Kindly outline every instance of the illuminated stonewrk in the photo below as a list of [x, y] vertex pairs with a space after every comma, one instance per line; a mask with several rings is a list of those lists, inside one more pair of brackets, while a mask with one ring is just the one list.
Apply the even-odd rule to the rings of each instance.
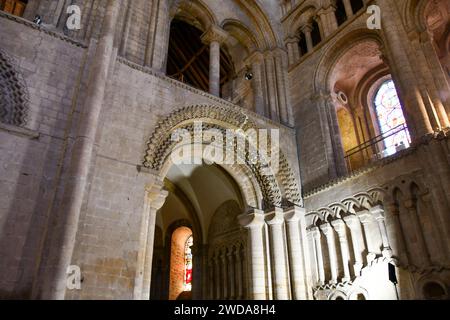
[[[134, 300], [375, 300], [450, 299], [450, 31], [449, 0], [101, 0], [0, 0], [0, 299]], [[69, 270], [81, 271], [68, 287]]]

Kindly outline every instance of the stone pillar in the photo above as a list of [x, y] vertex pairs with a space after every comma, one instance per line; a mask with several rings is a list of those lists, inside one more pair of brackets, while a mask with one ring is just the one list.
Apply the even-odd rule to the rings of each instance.
[[208, 266], [207, 270], [208, 274], [208, 299], [210, 300], [214, 300], [214, 263], [212, 257], [208, 262]]
[[392, 250], [390, 246], [387, 230], [385, 223], [385, 219], [384, 210], [381, 206], [375, 206], [370, 209], [370, 212], [375, 219], [377, 221], [382, 240], [383, 246], [382, 252], [383, 256], [388, 258], [392, 257]]
[[214, 259], [214, 269], [215, 273], [214, 277], [215, 281], [214, 280], [215, 286], [215, 296], [217, 300], [220, 300], [222, 298], [222, 294], [221, 285], [222, 285], [221, 278], [220, 258], [220, 253], [218, 252], [216, 252], [216, 253], [213, 259]]
[[399, 208], [397, 204], [391, 202], [386, 205], [386, 207], [388, 214], [386, 214], [385, 220], [388, 236], [391, 240], [390, 244], [394, 246], [392, 249], [394, 249], [393, 254], [400, 260], [401, 264], [406, 266], [409, 262], [408, 257], [403, 230], [401, 224], [399, 214]]
[[402, 24], [398, 23], [401, 18], [395, 3], [390, 0], [376, 0], [374, 4], [380, 6], [382, 17], [382, 30], [385, 37], [390, 59], [390, 66], [393, 78], [399, 86], [399, 95], [403, 103], [405, 117], [413, 140], [414, 141], [426, 134], [434, 131], [429, 119], [419, 84], [418, 75], [414, 72], [413, 67], [410, 62], [410, 57], [415, 55], [411, 50], [408, 38]]
[[289, 265], [291, 274], [292, 292], [292, 298], [295, 300], [307, 300], [309, 296], [308, 293], [308, 278], [305, 269], [309, 267], [306, 262], [309, 260], [305, 255], [307, 252], [307, 248], [305, 248], [307, 240], [305, 236], [303, 240], [301, 236], [300, 221], [304, 213], [301, 208], [295, 207], [287, 210], [285, 213], [285, 218], [287, 229], [287, 237], [288, 249]]
[[312, 33], [312, 26], [309, 24], [305, 24], [301, 29], [306, 39], [307, 49], [308, 53], [312, 52], [314, 47], [312, 37], [311, 31]]
[[229, 288], [229, 299], [234, 300], [236, 299], [236, 294], [235, 282], [236, 277], [235, 274], [235, 267], [234, 250], [233, 248], [229, 248], [227, 252], [227, 266], [229, 283], [230, 287]]
[[267, 296], [266, 286], [267, 278], [266, 268], [265, 264], [266, 260], [265, 255], [264, 232], [263, 228], [264, 226], [264, 215], [263, 211], [255, 209], [253, 213], [240, 215], [238, 218], [241, 225], [248, 230], [248, 262], [250, 273], [250, 279], [249, 283], [250, 287], [250, 294], [249, 298], [256, 300], [265, 300]]
[[357, 215], [362, 224], [367, 245], [368, 254], [367, 257], [367, 263], [370, 264], [377, 257], [377, 253], [380, 249], [376, 242], [373, 231], [374, 229], [378, 230], [378, 226], [374, 227], [374, 220], [369, 211], [365, 210], [357, 213]]
[[355, 260], [354, 271], [355, 276], [360, 276], [364, 264], [363, 253], [365, 247], [364, 243], [364, 239], [362, 233], [361, 225], [359, 220], [356, 215], [351, 215], [343, 218], [345, 222], [349, 228], [351, 232], [351, 237]]
[[268, 100], [269, 118], [274, 121], [279, 122], [280, 118], [277, 92], [276, 77], [273, 52], [265, 52], [265, 64], [266, 70], [265, 74], [266, 76], [268, 96]]
[[[168, 192], [159, 188], [157, 185], [156, 188], [153, 188], [148, 191], [149, 203], [149, 209], [150, 209], [148, 222], [147, 229], [147, 238], [144, 247], [140, 247], [143, 249], [145, 248], [145, 261], [143, 277], [142, 282], [142, 287], [141, 300], [150, 300], [151, 277], [152, 265], [153, 260], [154, 238], [157, 211], [162, 207], [168, 194]], [[137, 274], [138, 280], [141, 276]]]
[[438, 93], [439, 94], [446, 111], [449, 118], [450, 116], [450, 95], [447, 93], [450, 92], [450, 85], [448, 81], [444, 70], [434, 47], [433, 40], [433, 35], [426, 30], [420, 36], [421, 43], [427, 60], [430, 72], [434, 79]]
[[347, 238], [346, 230], [346, 226], [344, 222], [345, 221], [338, 219], [340, 220], [335, 220], [331, 222], [332, 225], [336, 231], [338, 235], [341, 250], [343, 267], [344, 273], [344, 278], [342, 279], [344, 282], [352, 280], [351, 279], [349, 265], [350, 261], [349, 246]]
[[237, 281], [237, 285], [236, 300], [240, 300], [244, 299], [243, 292], [243, 285], [244, 281], [243, 272], [243, 266], [241, 253], [241, 249], [240, 247], [236, 247], [234, 254], [235, 258], [236, 276]]
[[334, 284], [338, 282], [338, 267], [336, 247], [335, 240], [334, 230], [333, 229], [329, 223], [324, 223], [320, 225], [320, 228], [326, 237], [328, 250], [329, 254], [331, 274], [331, 279], [330, 284]]
[[264, 58], [262, 53], [256, 51], [246, 59], [245, 63], [252, 66], [253, 79], [251, 81], [254, 98], [254, 106], [255, 112], [259, 114], [267, 117], [269, 116], [266, 110], [266, 105], [264, 97], [262, 69], [264, 65]]
[[335, 13], [336, 9], [335, 5], [331, 4], [326, 8], [321, 8], [317, 13], [322, 22], [324, 37], [328, 37], [330, 35], [336, 30], [338, 29], [338, 25]]
[[314, 227], [310, 229], [310, 230], [314, 240], [314, 243], [316, 251], [316, 258], [318, 271], [319, 281], [319, 285], [324, 285], [325, 283], [325, 273], [324, 266], [322, 249], [321, 242], [321, 234], [319, 228], [315, 227]]
[[220, 48], [221, 44], [226, 40], [227, 34], [223, 30], [216, 26], [212, 26], [211, 28], [202, 35], [202, 40], [205, 44], [209, 44], [210, 48], [210, 53], [209, 76], [209, 92], [213, 95], [220, 97], [220, 57], [221, 53]]
[[222, 275], [223, 278], [222, 279], [221, 285], [223, 286], [223, 299], [225, 300], [229, 299], [228, 276], [229, 276], [228, 271], [227, 254], [226, 249], [223, 249], [223, 251], [221, 255]]
[[127, 47], [130, 30], [132, 21], [131, 22], [132, 14], [132, 0], [127, 0], [126, 6], [126, 10], [123, 27], [121, 41], [119, 52], [119, 55], [126, 58], [127, 52]]
[[300, 59], [299, 41], [299, 37], [295, 36], [286, 39], [286, 45], [288, 52], [288, 57], [289, 65], [293, 65], [299, 61]]
[[348, 19], [350, 19], [353, 15], [354, 14], [353, 11], [352, 6], [350, 0], [343, 0], [343, 2], [345, 9], [346, 14]]
[[274, 212], [266, 214], [266, 222], [269, 227], [271, 251], [271, 263], [274, 276], [274, 280], [273, 284], [274, 288], [274, 300], [289, 300], [289, 280], [287, 270], [288, 270], [285, 244], [286, 240], [284, 232], [284, 214], [282, 208], [275, 208]]
[[104, 21], [91, 66], [90, 78], [87, 87], [86, 98], [78, 129], [73, 144], [70, 164], [67, 170], [67, 178], [60, 212], [53, 230], [49, 255], [52, 259], [48, 261], [44, 275], [42, 295], [42, 299], [63, 299], [66, 291], [66, 271], [71, 262], [79, 220], [82, 205], [93, 155], [96, 135], [100, 124], [100, 118], [109, 71], [114, 53], [115, 22], [118, 18], [120, 1], [110, 0], [106, 4]]
[[278, 93], [278, 101], [280, 120], [282, 124], [291, 125], [291, 117], [289, 113], [288, 96], [289, 92], [288, 91], [289, 84], [286, 76], [285, 79], [285, 73], [287, 76], [287, 70], [288, 66], [283, 63], [286, 59], [286, 53], [284, 50], [277, 48], [274, 53], [274, 57], [276, 76], [276, 81]]

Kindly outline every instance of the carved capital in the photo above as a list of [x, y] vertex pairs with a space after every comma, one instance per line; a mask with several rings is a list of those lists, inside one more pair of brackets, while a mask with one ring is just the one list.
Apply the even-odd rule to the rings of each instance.
[[264, 225], [265, 221], [264, 213], [262, 210], [254, 209], [252, 213], [243, 214], [239, 216], [238, 217], [239, 222], [244, 228], [249, 229], [253, 229], [260, 228]]
[[283, 209], [276, 207], [273, 212], [267, 213], [265, 216], [265, 220], [268, 225], [273, 226], [279, 225], [281, 226], [284, 222], [284, 214]]
[[378, 221], [381, 220], [385, 220], [385, 212], [382, 206], [376, 206], [372, 208], [371, 207], [370, 212], [374, 218]]
[[209, 44], [213, 42], [217, 42], [221, 44], [225, 42], [228, 37], [228, 33], [219, 27], [212, 25], [201, 37], [201, 39], [204, 44]]
[[305, 209], [297, 206], [295, 206], [286, 210], [285, 209], [284, 217], [287, 223], [297, 223], [300, 221], [301, 217], [305, 215]]
[[346, 225], [343, 220], [337, 219], [339, 220], [333, 220], [331, 223], [331, 224], [338, 234], [340, 238], [344, 236], [345, 236], [346, 229]]

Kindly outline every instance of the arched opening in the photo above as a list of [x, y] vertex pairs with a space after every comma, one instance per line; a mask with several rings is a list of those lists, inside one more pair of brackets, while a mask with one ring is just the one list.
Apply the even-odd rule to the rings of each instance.
[[[243, 199], [236, 181], [221, 166], [203, 164], [173, 164], [167, 172], [164, 184], [168, 194], [164, 204], [157, 214], [156, 219], [156, 227], [163, 231], [162, 240], [157, 240], [157, 232], [155, 232], [151, 289], [151, 299], [160, 300], [223, 299], [246, 299], [245, 266], [245, 233], [240, 228], [236, 217], [244, 212]], [[224, 236], [231, 243], [240, 245], [224, 249], [222, 240]], [[230, 286], [231, 282], [235, 284], [233, 292]], [[158, 288], [160, 292], [155, 292], [154, 285]], [[230, 270], [228, 275], [224, 270]]]
[[28, 0], [0, 0], [0, 10], [4, 11], [11, 14], [18, 16], [23, 16]]
[[360, 41], [349, 47], [340, 57], [332, 68], [329, 75], [333, 103], [336, 110], [339, 131], [347, 167], [349, 171], [354, 171], [368, 164], [394, 154], [410, 146], [410, 138], [400, 99], [393, 80], [390, 75], [389, 66], [381, 58], [381, 53], [378, 42], [370, 39]]
[[345, 6], [343, 0], [337, 0], [336, 3], [336, 9], [335, 13], [338, 25], [339, 26], [346, 22], [348, 18], [346, 13]]
[[[195, 26], [188, 23], [180, 19], [176, 18], [172, 20], [170, 31], [167, 65], [167, 75], [173, 78], [190, 85], [198, 89], [209, 92], [210, 45], [202, 42], [201, 37], [204, 33], [204, 31]], [[233, 78], [233, 66], [230, 58], [223, 46], [221, 46], [220, 55], [220, 82], [221, 92], [224, 85]]]
[[423, 287], [423, 297], [428, 300], [442, 300], [446, 299], [447, 296], [445, 288], [440, 284], [436, 282], [432, 281], [426, 283]]
[[383, 142], [383, 156], [387, 156], [391, 155], [410, 146], [410, 138], [405, 119], [398, 95], [394, 83], [392, 79], [388, 79], [379, 86], [375, 94], [373, 101], [378, 125], [380, 133], [384, 137]]
[[314, 19], [312, 22], [312, 29], [311, 34], [313, 45], [314, 47], [318, 45], [322, 40], [322, 38], [320, 28], [318, 22]]
[[192, 260], [191, 247], [193, 243], [192, 240], [193, 238], [191, 229], [186, 227], [179, 227], [172, 233], [170, 248], [170, 271], [169, 300], [176, 300], [181, 296], [185, 298], [188, 297], [192, 290]]

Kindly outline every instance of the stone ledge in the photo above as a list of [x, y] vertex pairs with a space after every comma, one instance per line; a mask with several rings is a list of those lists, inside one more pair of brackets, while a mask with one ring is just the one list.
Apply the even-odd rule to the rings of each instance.
[[85, 48], [89, 47], [85, 44], [85, 43], [77, 41], [60, 33], [47, 29], [43, 26], [40, 26], [30, 21], [20, 17], [12, 15], [3, 11], [0, 11], [0, 18], [4, 18], [18, 23], [47, 34], [54, 38], [67, 42], [78, 47]]
[[0, 131], [5, 131], [5, 132], [19, 136], [26, 137], [32, 139], [37, 139], [40, 137], [40, 133], [37, 131], [25, 128], [7, 124], [3, 123], [0, 122]]

